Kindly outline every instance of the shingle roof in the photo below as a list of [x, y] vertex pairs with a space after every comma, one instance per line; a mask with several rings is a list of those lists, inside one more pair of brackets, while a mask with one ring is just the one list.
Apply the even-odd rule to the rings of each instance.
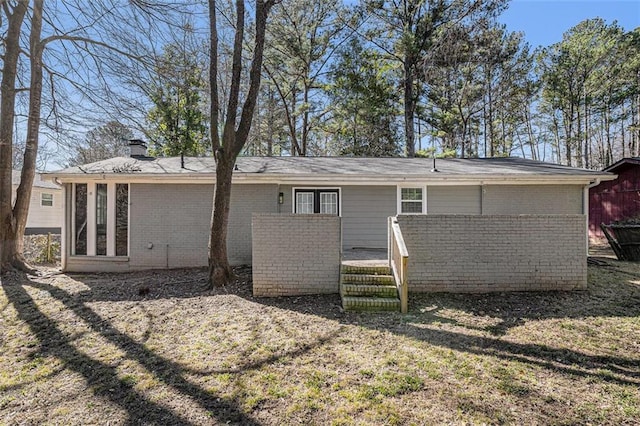
[[[416, 158], [308, 157], [238, 157], [236, 174], [289, 175], [330, 175], [393, 176], [404, 175], [413, 177], [420, 176], [480, 176], [484, 175], [519, 176], [538, 176], [543, 175], [589, 177], [607, 177], [607, 173], [518, 158], [446, 159], [436, 159], [437, 174], [432, 172], [433, 159]], [[185, 157], [182, 169], [180, 157], [156, 158], [141, 159], [126, 157], [118, 157], [85, 165], [73, 167], [50, 173], [53, 176], [66, 176], [92, 174], [169, 175], [179, 176], [209, 174], [215, 173], [215, 160], [211, 157]]]
[[[35, 172], [33, 187], [61, 190], [61, 187], [53, 182], [43, 180], [41, 174]], [[16, 186], [20, 184], [20, 178], [21, 172], [18, 170], [12, 170], [12, 185]]]

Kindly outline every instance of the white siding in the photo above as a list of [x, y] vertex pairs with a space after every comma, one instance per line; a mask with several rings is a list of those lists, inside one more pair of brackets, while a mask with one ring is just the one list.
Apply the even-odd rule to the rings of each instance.
[[[33, 187], [29, 206], [29, 210], [26, 228], [53, 228], [58, 230], [62, 227], [63, 213], [63, 209], [62, 190], [60, 189]], [[41, 201], [42, 193], [53, 194], [53, 206], [42, 206]], [[12, 201], [15, 201], [17, 186], [12, 186]]]

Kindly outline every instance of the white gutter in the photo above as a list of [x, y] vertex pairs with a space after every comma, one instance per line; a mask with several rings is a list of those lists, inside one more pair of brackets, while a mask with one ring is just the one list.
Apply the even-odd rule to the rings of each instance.
[[[601, 178], [596, 178], [595, 180], [588, 185], [587, 189], [589, 189], [593, 187], [598, 186], [601, 182]], [[614, 176], [612, 179], [606, 179], [609, 180], [613, 180], [617, 178], [619, 176], [615, 175]]]
[[[399, 174], [387, 175], [364, 175], [308, 174], [303, 175], [287, 174], [278, 175], [273, 173], [268, 175], [248, 173], [234, 174], [233, 183], [280, 184], [311, 184], [334, 185], [394, 185], [407, 183], [444, 186], [449, 185], [476, 185], [491, 184], [512, 185], [535, 184], [565, 184], [590, 185], [593, 180], [591, 176], [561, 175], [439, 175], [403, 175]], [[215, 180], [215, 174], [206, 174], [202, 173], [185, 175], [175, 174], [165, 174], [161, 175], [152, 173], [120, 174], [110, 174], [96, 173], [94, 174], [53, 174], [49, 176], [60, 182], [112, 181], [150, 183], [204, 183], [213, 184]], [[596, 182], [615, 179], [615, 175], [610, 176], [604, 175], [596, 178]]]

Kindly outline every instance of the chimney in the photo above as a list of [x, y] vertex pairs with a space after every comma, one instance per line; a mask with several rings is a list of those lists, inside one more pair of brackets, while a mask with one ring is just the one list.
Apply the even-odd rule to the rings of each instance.
[[147, 148], [146, 144], [143, 140], [137, 139], [130, 139], [129, 142], [130, 153], [130, 157], [135, 158], [147, 158]]

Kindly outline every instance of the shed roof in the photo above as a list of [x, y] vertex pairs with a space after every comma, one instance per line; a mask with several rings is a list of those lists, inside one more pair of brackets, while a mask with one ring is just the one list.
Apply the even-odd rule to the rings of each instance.
[[629, 166], [634, 166], [640, 165], [640, 157], [627, 157], [629, 158], [624, 158], [609, 166], [602, 171], [615, 173], [621, 169], [625, 168]]
[[[33, 187], [61, 190], [60, 186], [49, 180], [43, 180], [43, 179], [40, 173], [35, 173]], [[17, 186], [20, 184], [21, 174], [21, 170], [12, 170], [12, 185]]]
[[[582, 169], [518, 158], [437, 159], [435, 163], [438, 172], [433, 172], [433, 160], [424, 158], [387, 157], [383, 158], [343, 157], [238, 157], [237, 168], [234, 172], [234, 179], [259, 180], [290, 178], [304, 178], [311, 179], [321, 177], [328, 179], [346, 180], [365, 179], [373, 181], [388, 180], [395, 181], [405, 179], [434, 180], [453, 179], [478, 179], [495, 178], [519, 180], [523, 179], [566, 180], [575, 179], [588, 182], [597, 179], [608, 180], [616, 177], [610, 173]], [[62, 180], [75, 180], [79, 177], [91, 175], [102, 175], [106, 178], [115, 176], [133, 178], [144, 177], [157, 179], [168, 178], [190, 178], [194, 179], [215, 176], [215, 160], [211, 157], [184, 157], [184, 167], [181, 167], [181, 157], [145, 158], [117, 157], [85, 165], [72, 167], [47, 174]]]

